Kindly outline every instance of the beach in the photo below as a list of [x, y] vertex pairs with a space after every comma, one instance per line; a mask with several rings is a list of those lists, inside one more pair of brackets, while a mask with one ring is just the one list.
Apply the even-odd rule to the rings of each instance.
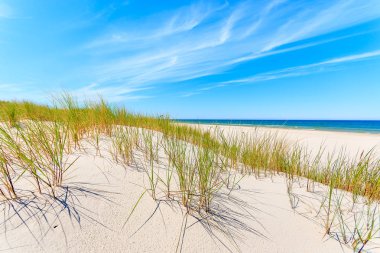
[[[100, 155], [89, 142], [83, 141], [83, 150], [74, 152], [71, 156], [79, 158], [66, 177], [65, 186], [59, 189], [54, 199], [41, 195], [29, 196], [14, 202], [6, 202], [1, 206], [0, 229], [0, 251], [9, 252], [245, 252], [282, 252], [286, 253], [303, 252], [352, 252], [352, 248], [324, 232], [323, 225], [320, 216], [320, 204], [326, 191], [326, 186], [316, 184], [314, 192], [306, 191], [306, 180], [299, 179], [292, 189], [292, 200], [287, 192], [288, 186], [286, 178], [281, 174], [265, 177], [236, 174], [239, 179], [233, 190], [223, 188], [215, 195], [211, 211], [187, 214], [185, 208], [175, 201], [170, 201], [166, 198], [164, 189], [159, 186], [156, 193], [159, 197], [155, 200], [145, 191], [150, 187], [143, 168], [144, 158], [139, 152], [135, 154], [136, 162], [128, 166], [115, 162], [110, 154], [110, 139], [104, 135], [101, 139]], [[228, 126], [217, 126], [226, 133], [240, 134], [258, 130], [260, 134], [274, 131], [294, 142], [298, 141], [312, 149], [317, 149], [322, 142], [328, 150], [346, 145], [353, 154], [358, 150], [371, 148], [380, 143], [380, 136], [371, 134], [346, 133], [304, 130], [262, 128], [255, 130], [250, 127]], [[169, 165], [161, 149], [159, 162], [154, 168], [158, 174], [164, 173]], [[370, 252], [380, 252], [375, 246], [380, 242], [374, 240]], [[209, 125], [199, 125], [204, 130], [216, 127]], [[345, 199], [350, 202], [350, 194], [343, 192]]]
[[305, 129], [286, 128], [274, 127], [237, 126], [235, 125], [219, 125], [197, 124], [187, 124], [203, 130], [209, 130], [211, 131], [220, 130], [227, 134], [258, 134], [258, 135], [273, 134], [278, 135], [279, 138], [283, 138], [292, 143], [297, 143], [308, 148], [311, 152], [316, 153], [322, 146], [325, 150], [325, 152], [337, 152], [343, 148], [352, 157], [353, 157], [363, 152], [368, 152], [373, 149], [375, 153], [379, 151], [380, 145], [380, 134], [374, 133], [364, 133], [354, 132], [336, 131]]
[[191, 0], [187, 1], [117, 0], [54, 1], [0, 0], [0, 253], [125, 253], [252, 253], [380, 253], [380, 0], [287, 1], [283, 0]]

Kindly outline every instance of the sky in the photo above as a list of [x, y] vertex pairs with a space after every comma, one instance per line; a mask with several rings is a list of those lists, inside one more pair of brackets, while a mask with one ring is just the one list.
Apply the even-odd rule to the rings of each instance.
[[37, 0], [0, 0], [0, 100], [28, 100], [39, 103], [50, 103], [51, 97], [64, 91], [70, 92], [81, 101], [92, 100], [102, 96], [112, 104], [126, 106], [130, 111], [157, 115], [168, 114], [173, 118], [210, 119], [380, 119], [380, 0], [272, 0], [232, 1], [206, 0], [202, 1], [170, 0], [161, 1], [147, 0]]

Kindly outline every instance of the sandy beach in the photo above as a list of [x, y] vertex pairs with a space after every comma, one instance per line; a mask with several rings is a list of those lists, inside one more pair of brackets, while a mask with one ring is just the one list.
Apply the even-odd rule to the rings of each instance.
[[[135, 153], [136, 160], [133, 165], [126, 167], [113, 161], [109, 151], [110, 141], [107, 136], [101, 139], [101, 157], [90, 144], [85, 142], [83, 149], [71, 155], [79, 158], [66, 177], [66, 182], [54, 199], [44, 196], [27, 197], [11, 202], [5, 202], [1, 204], [0, 231], [0, 252], [7, 252], [282, 252], [286, 253], [303, 252], [352, 252], [352, 248], [325, 234], [319, 216], [320, 202], [327, 187], [318, 185], [313, 193], [306, 191], [305, 180], [300, 180], [294, 186], [292, 195], [296, 201], [292, 203], [287, 192], [287, 182], [284, 176], [258, 177], [247, 175], [240, 180], [233, 190], [221, 189], [216, 195], [210, 213], [194, 213], [187, 216], [185, 210], [179, 203], [163, 198], [164, 192], [159, 186], [157, 201], [144, 192], [148, 185], [147, 177], [141, 165], [145, 161], [141, 153]], [[293, 141], [299, 141], [314, 149], [323, 142], [329, 150], [345, 144], [352, 152], [356, 149], [368, 149], [380, 143], [380, 135], [364, 134], [264, 128], [259, 132], [275, 131]], [[246, 132], [253, 131], [251, 127], [217, 126], [227, 132]], [[168, 162], [161, 151], [160, 163], [155, 166], [156, 173], [164, 173], [168, 166]], [[375, 241], [369, 252], [380, 252]], [[212, 127], [201, 125], [205, 129]]]
[[110, 0], [58, 1], [0, 0], [0, 253], [252, 253], [380, 253], [380, 0], [190, 0], [186, 1]]
[[242, 133], [263, 135], [268, 134], [277, 134], [280, 138], [284, 138], [288, 141], [294, 143], [298, 143], [303, 146], [307, 147], [311, 151], [315, 153], [322, 147], [324, 147], [326, 152], [330, 152], [338, 151], [342, 149], [346, 150], [349, 155], [354, 156], [363, 152], [367, 152], [374, 148], [374, 153], [379, 152], [380, 144], [380, 134], [372, 133], [345, 132], [335, 131], [313, 130], [304, 129], [284, 128], [262, 127], [247, 126], [219, 125], [195, 124], [188, 124], [200, 129], [213, 131], [216, 129], [222, 130], [225, 134], [242, 134]]

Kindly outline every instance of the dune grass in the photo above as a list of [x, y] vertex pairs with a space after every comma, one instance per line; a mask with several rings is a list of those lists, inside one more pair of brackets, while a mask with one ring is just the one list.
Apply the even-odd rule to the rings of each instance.
[[3, 198], [8, 199], [13, 199], [17, 198], [17, 195], [14, 186], [14, 180], [15, 180], [12, 174], [14, 170], [9, 155], [4, 151], [3, 147], [0, 147], [0, 175], [1, 173], [0, 179], [1, 181], [0, 194]]
[[[66, 159], [74, 150], [81, 149], [81, 141], [86, 138], [91, 138], [100, 156], [100, 137], [105, 136], [111, 138], [112, 148], [112, 156], [116, 162], [128, 166], [135, 162], [134, 151], [140, 150], [145, 158], [144, 168], [150, 185], [147, 191], [157, 200], [157, 187], [162, 186], [168, 199], [176, 198], [189, 211], [210, 211], [214, 195], [224, 186], [232, 191], [244, 175], [252, 174], [258, 177], [284, 174], [288, 182], [288, 191], [292, 207], [297, 204], [292, 191], [292, 184], [299, 178], [307, 178], [307, 191], [313, 191], [315, 182], [326, 185], [329, 189], [321, 206], [325, 212], [324, 225], [326, 234], [330, 234], [334, 222], [338, 222], [341, 231], [349, 230], [340, 211], [341, 205], [333, 206], [334, 192], [338, 189], [352, 193], [352, 199], [354, 203], [360, 198], [365, 198], [369, 204], [380, 200], [380, 160], [374, 156], [373, 150], [367, 153], [362, 153], [352, 159], [343, 151], [326, 155], [323, 146], [314, 157], [304, 148], [298, 145], [290, 144], [284, 139], [274, 134], [259, 135], [235, 134], [228, 135], [220, 131], [204, 131], [190, 126], [174, 123], [167, 116], [155, 117], [131, 113], [124, 108], [114, 107], [101, 99], [97, 102], [80, 103], [67, 93], [55, 100], [54, 106], [43, 106], [28, 102], [0, 102], [0, 131], [0, 196], [6, 199], [17, 199], [17, 181], [28, 176], [33, 179], [37, 192], [42, 193], [45, 188], [54, 196], [55, 188], [64, 185], [65, 172], [75, 163], [75, 159], [70, 161]], [[344, 241], [350, 241], [354, 247], [360, 250], [373, 238], [378, 229], [376, 212], [372, 210], [366, 216], [366, 226], [359, 218], [355, 219], [353, 233], [350, 240], [343, 238]], [[157, 173], [154, 169], [160, 162], [159, 150], [164, 153], [168, 161], [168, 167], [163, 174]]]
[[[32, 132], [38, 129], [41, 133], [41, 125], [35, 129], [24, 129], [16, 126], [22, 121], [28, 120], [35, 121], [55, 122], [55, 126], [64, 126], [65, 130], [63, 133], [67, 148], [80, 148], [80, 141], [86, 137], [95, 137], [95, 143], [99, 143], [99, 137], [102, 133], [110, 137], [114, 134], [120, 136], [115, 139], [118, 153], [122, 154], [124, 160], [130, 160], [131, 151], [136, 145], [132, 144], [138, 142], [136, 134], [134, 140], [130, 140], [131, 133], [123, 133], [118, 130], [114, 131], [115, 125], [132, 127], [160, 132], [165, 136], [201, 147], [211, 154], [217, 154], [224, 164], [224, 168], [229, 169], [231, 174], [236, 170], [246, 173], [252, 173], [258, 176], [276, 173], [284, 173], [291, 177], [304, 177], [310, 180], [309, 190], [315, 181], [326, 185], [332, 185], [336, 188], [352, 192], [354, 196], [364, 196], [370, 199], [376, 200], [380, 199], [380, 166], [379, 159], [374, 159], [372, 151], [360, 154], [356, 159], [350, 159], [343, 152], [339, 155], [333, 154], [327, 154], [331, 157], [327, 163], [321, 160], [323, 150], [315, 157], [309, 157], [306, 149], [292, 145], [275, 135], [258, 135], [244, 136], [232, 135], [228, 136], [221, 132], [212, 133], [194, 128], [189, 126], [172, 123], [168, 117], [152, 117], [130, 113], [123, 108], [113, 108], [103, 100], [96, 103], [86, 103], [81, 105], [68, 94], [64, 94], [57, 102], [58, 106], [51, 107], [38, 105], [28, 102], [0, 102], [0, 121], [7, 122], [10, 129], [16, 129], [20, 136], [27, 142], [23, 133], [28, 130]], [[144, 130], [145, 136], [142, 141], [145, 146], [150, 143], [150, 147], [145, 148], [147, 152], [152, 150], [151, 132]], [[6, 137], [5, 126], [2, 126], [2, 137]]]

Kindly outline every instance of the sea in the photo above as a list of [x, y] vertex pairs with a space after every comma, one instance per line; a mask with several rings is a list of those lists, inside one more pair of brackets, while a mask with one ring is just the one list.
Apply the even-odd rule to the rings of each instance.
[[304, 129], [319, 130], [334, 131], [353, 132], [376, 133], [380, 134], [380, 120], [266, 120], [251, 120], [243, 119], [245, 120], [229, 119], [175, 119], [176, 122], [188, 123], [203, 124], [231, 125], [247, 126], [258, 127], [272, 127], [287, 128]]

